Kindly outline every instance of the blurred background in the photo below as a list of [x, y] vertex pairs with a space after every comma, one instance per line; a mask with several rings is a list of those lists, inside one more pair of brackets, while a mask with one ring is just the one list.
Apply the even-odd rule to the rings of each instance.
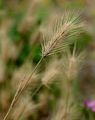
[[[84, 31], [78, 39], [79, 39], [78, 46], [77, 46], [80, 51], [86, 51], [85, 53], [86, 59], [84, 60], [84, 64], [82, 67], [81, 71], [79, 71], [78, 81], [78, 85], [76, 85], [78, 89], [78, 100], [82, 102], [81, 103], [82, 108], [81, 110], [85, 116], [84, 120], [95, 120], [95, 114], [93, 111], [89, 110], [83, 106], [83, 102], [86, 98], [87, 99], [95, 100], [95, 0], [0, 0], [0, 120], [2, 120], [9, 107], [13, 97], [18, 85], [19, 79], [20, 81], [27, 72], [26, 77], [26, 79], [33, 69], [36, 64], [37, 64], [41, 57], [41, 51], [40, 40], [42, 40], [42, 35], [40, 31], [40, 28], [44, 22], [48, 19], [48, 16], [52, 13], [57, 11], [61, 11], [61, 13], [64, 13], [64, 10], [75, 11], [79, 11], [81, 15], [81, 17], [85, 25]], [[17, 106], [12, 113], [12, 114], [9, 120], [47, 120], [50, 113], [54, 106], [56, 102], [56, 101], [60, 95], [59, 93], [60, 93], [59, 85], [52, 85], [52, 89], [48, 89], [44, 87], [42, 87], [38, 93], [32, 98], [31, 95], [32, 93], [35, 89], [40, 84], [40, 80], [39, 81], [26, 92], [28, 92], [25, 96], [21, 98]], [[44, 62], [40, 64], [43, 66], [39, 68], [38, 72], [41, 73], [50, 59], [49, 60], [43, 61]], [[35, 78], [36, 79], [41, 79], [40, 78], [36, 73], [33, 77], [35, 82]], [[76, 120], [81, 120], [81, 118], [80, 118]], [[94, 107], [95, 109], [95, 104]], [[92, 118], [93, 115], [93, 119]]]

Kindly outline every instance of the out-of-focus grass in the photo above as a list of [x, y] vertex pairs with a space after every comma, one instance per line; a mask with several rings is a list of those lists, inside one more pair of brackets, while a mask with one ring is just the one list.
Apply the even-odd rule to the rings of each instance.
[[[12, 99], [13, 95], [15, 92], [12, 87], [11, 83], [13, 80], [13, 75], [15, 70], [17, 70], [21, 67], [28, 62], [30, 63], [31, 67], [34, 66], [39, 61], [41, 52], [40, 41], [42, 39], [40, 31], [40, 27], [45, 21], [48, 17], [49, 14], [54, 10], [54, 11], [59, 10], [64, 13], [64, 9], [71, 10], [78, 10], [82, 13], [82, 17], [86, 23], [87, 27], [87, 31], [86, 29], [85, 32], [81, 34], [77, 41], [78, 41], [77, 46], [78, 50], [88, 50], [92, 41], [93, 42], [94, 45], [94, 32], [95, 33], [94, 29], [95, 23], [94, 24], [95, 18], [95, 12], [93, 7], [95, 7], [93, 4], [94, 4], [94, 0], [93, 1], [87, 0], [70, 0], [39, 0], [38, 1], [32, 0], [20, 0], [22, 1], [14, 0], [0, 0], [0, 63], [1, 61], [0, 68], [0, 112], [2, 116], [4, 115], [7, 110]], [[31, 114], [25, 119], [29, 120], [28, 119], [38, 120], [40, 115], [40, 120], [44, 119], [45, 120], [49, 113], [49, 111], [55, 103], [56, 105], [56, 100], [60, 95], [60, 90], [58, 84], [54, 85], [55, 84], [51, 85], [51, 87], [53, 89], [47, 90], [47, 88], [41, 88], [37, 95], [34, 96], [33, 101], [37, 100], [37, 98], [38, 98], [40, 102], [40, 93], [42, 93], [45, 97], [46, 99], [48, 95], [47, 105], [43, 106], [39, 109]], [[95, 114], [90, 111], [86, 111], [84, 107], [83, 112], [86, 117], [86, 120], [88, 119], [87, 116], [90, 115], [95, 117], [94, 115]], [[42, 63], [43, 68], [40, 67], [40, 72], [48, 62], [47, 60]], [[84, 82], [83, 86], [81, 87], [85, 87], [86, 83]], [[90, 95], [89, 91], [90, 91], [88, 88], [89, 97], [87, 96], [90, 99]], [[92, 72], [95, 72], [93, 69], [95, 68], [91, 68]], [[95, 46], [93, 45], [93, 50], [95, 50]], [[93, 120], [90, 117], [89, 118], [89, 120]], [[34, 8], [28, 8], [32, 6]], [[95, 80], [93, 83], [95, 84]], [[90, 52], [92, 52], [91, 49]], [[9, 26], [8, 28], [6, 27]], [[95, 65], [91, 66], [92, 67]], [[31, 94], [31, 89], [30, 92]]]

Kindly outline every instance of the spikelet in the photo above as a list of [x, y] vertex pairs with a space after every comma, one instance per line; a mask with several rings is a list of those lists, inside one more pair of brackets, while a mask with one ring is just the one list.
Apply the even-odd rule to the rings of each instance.
[[76, 52], [74, 48], [73, 52], [72, 54], [69, 50], [66, 55], [63, 56], [62, 61], [63, 65], [63, 69], [64, 77], [66, 77], [66, 79], [71, 80], [75, 79], [77, 76], [80, 69], [81, 69], [82, 63], [85, 57], [85, 51], [81, 52], [78, 54]]
[[[32, 70], [33, 65], [31, 68], [31, 64], [29, 62], [25, 62], [20, 68], [14, 71], [11, 84], [12, 84], [13, 89], [16, 90], [20, 82], [22, 82], [22, 86], [24, 85], [30, 74]], [[32, 78], [29, 82], [27, 86], [27, 87], [31, 87], [37, 84], [37, 82], [38, 78], [37, 80], [38, 76], [36, 73], [36, 71], [33, 76], [32, 77]], [[25, 79], [22, 81], [22, 76], [25, 76], [23, 78]]]
[[80, 21], [79, 16], [73, 13], [69, 12], [65, 12], [64, 15], [55, 15], [57, 16], [53, 18], [49, 24], [46, 30], [43, 30], [43, 35], [42, 50], [42, 56], [45, 57], [49, 55], [54, 54], [60, 52], [62, 52], [64, 49], [65, 48], [70, 44], [73, 43], [74, 39], [80, 34], [81, 30], [81, 29], [83, 26], [82, 22], [81, 24]]
[[80, 119], [80, 114], [81, 116], [80, 109], [78, 106], [70, 96], [69, 98], [69, 102], [68, 100], [69, 103], [67, 109], [67, 111], [65, 111], [66, 100], [65, 100], [62, 98], [58, 103], [55, 110], [54, 111], [54, 112], [50, 120], [76, 120]]
[[30, 96], [26, 95], [26, 97], [21, 97], [21, 98], [17, 103], [17, 104], [13, 110], [11, 116], [12, 119], [17, 120], [23, 119], [27, 119], [27, 117], [31, 114], [38, 108], [42, 105], [40, 104], [34, 104], [31, 100]]
[[71, 81], [75, 79], [78, 75], [78, 71], [81, 67], [81, 64], [85, 56], [84, 55], [85, 52], [83, 52], [79, 54], [77, 54], [76, 49], [76, 43], [74, 47], [72, 54], [69, 49], [65, 55], [64, 53], [63, 59], [62, 57], [61, 61], [62, 59], [61, 64], [63, 68], [62, 71], [63, 74], [61, 75], [63, 76], [62, 79], [62, 83], [60, 87], [61, 87], [61, 91], [63, 91], [62, 94], [62, 96], [60, 100], [57, 105], [56, 111], [55, 111], [53, 116], [52, 116], [51, 120], [76, 120], [80, 119], [80, 113], [81, 115], [79, 108], [80, 110], [80, 108], [77, 103], [77, 101], [75, 101], [75, 97], [72, 90], [73, 90], [73, 85]]
[[61, 68], [60, 70], [61, 66], [60, 68], [60, 61], [58, 59], [54, 59], [52, 60], [50, 61], [52, 62], [49, 62], [44, 73], [43, 72], [42, 80], [42, 84], [46, 86], [50, 85], [51, 84], [55, 81], [58, 76], [59, 78], [60, 72]]

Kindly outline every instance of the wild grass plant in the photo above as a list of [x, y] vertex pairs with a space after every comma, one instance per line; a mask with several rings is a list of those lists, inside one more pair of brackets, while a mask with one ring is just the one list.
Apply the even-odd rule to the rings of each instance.
[[[64, 14], [59, 16], [60, 15], [56, 15], [56, 17], [52, 19], [51, 24], [47, 26], [46, 30], [43, 31], [43, 41], [41, 41], [42, 50], [42, 54], [40, 59], [36, 66], [34, 68], [32, 72], [29, 76], [30, 77], [24, 78], [20, 81], [17, 89], [12, 101], [8, 111], [5, 116], [3, 120], [7, 120], [12, 110], [13, 110], [16, 103], [25, 90], [27, 89], [29, 84], [31, 84], [32, 78], [42, 61], [48, 57], [50, 55], [61, 52], [68, 51], [65, 49], [69, 49], [69, 45], [74, 43], [75, 42], [74, 40], [81, 32], [81, 30], [83, 26], [78, 17], [74, 13], [70, 12], [64, 12]], [[70, 60], [66, 67], [68, 66], [67, 70], [67, 72], [65, 68], [64, 70], [67, 78], [67, 82], [71, 80], [74, 75], [76, 75], [77, 60], [76, 59], [74, 55], [75, 50], [73, 53], [73, 55], [68, 59]], [[55, 67], [53, 71], [51, 67], [51, 70], [52, 72], [49, 71], [49, 75], [48, 77], [48, 72], [46, 72], [47, 76], [42, 78], [42, 84], [38, 86], [37, 91], [36, 89], [32, 95], [32, 97], [38, 92], [41, 87], [41, 86], [45, 84], [47, 86], [49, 81], [53, 79], [53, 75], [55, 78], [56, 73], [60, 72], [58, 71], [54, 71], [55, 69], [59, 69]], [[67, 103], [65, 104], [68, 104], [68, 100], [69, 98], [67, 97]], [[68, 85], [67, 87], [66, 85], [67, 89], [69, 89]], [[68, 94], [67, 92], [66, 96], [69, 96]], [[67, 111], [67, 106], [66, 109], [65, 111]], [[70, 84], [69, 82], [68, 84]]]
[[[85, 45], [88, 40], [89, 42], [90, 36], [88, 35], [88, 31], [86, 31], [84, 25], [87, 21], [81, 20], [81, 16], [85, 16], [84, 13], [79, 14], [78, 10], [64, 10], [57, 0], [55, 1], [49, 0], [51, 1], [45, 0], [47, 1], [39, 0], [30, 0], [26, 2], [24, 1], [19, 2], [22, 6], [15, 4], [15, 8], [9, 6], [14, 5], [14, 2], [10, 2], [7, 6], [8, 7], [6, 11], [0, 12], [0, 16], [2, 16], [2, 19], [0, 23], [0, 28], [1, 26], [0, 33], [0, 120], [94, 120], [95, 117], [94, 112], [94, 107], [95, 103], [94, 98], [90, 99], [90, 95], [86, 96], [83, 94], [85, 93], [85, 83], [81, 84], [80, 80], [82, 76], [92, 75], [88, 70], [86, 75], [84, 68], [84, 62], [88, 59], [85, 59], [86, 52], [84, 52]], [[79, 87], [82, 88], [83, 92], [79, 94]], [[81, 95], [82, 93], [84, 96], [83, 100]], [[88, 94], [91, 89], [86, 91]], [[47, 7], [46, 4], [52, 5]], [[91, 73], [94, 71], [91, 68]], [[86, 78], [87, 82], [88, 80], [87, 76]], [[94, 82], [91, 83], [94, 85]], [[14, 12], [10, 11], [13, 10]]]

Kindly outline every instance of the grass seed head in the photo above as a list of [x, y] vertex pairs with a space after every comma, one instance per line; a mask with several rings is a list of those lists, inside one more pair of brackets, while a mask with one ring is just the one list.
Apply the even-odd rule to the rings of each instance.
[[66, 12], [62, 15], [57, 15], [51, 19], [51, 20], [47, 28], [48, 29], [43, 29], [43, 34], [42, 49], [42, 56], [45, 57], [49, 55], [54, 54], [60, 52], [62, 52], [64, 49], [65, 48], [70, 44], [73, 43], [74, 39], [80, 34], [81, 30], [81, 29], [83, 26], [83, 25], [80, 21], [80, 20], [79, 16], [73, 13], [69, 12]]

